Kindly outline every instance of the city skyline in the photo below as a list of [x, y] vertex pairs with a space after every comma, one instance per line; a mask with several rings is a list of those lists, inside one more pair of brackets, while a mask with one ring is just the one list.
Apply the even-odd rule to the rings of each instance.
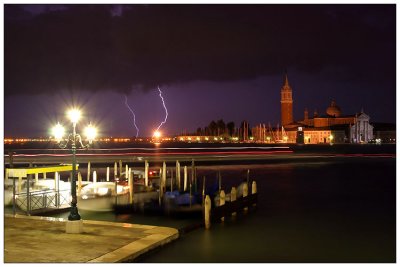
[[64, 115], [68, 106], [77, 105], [83, 108], [85, 121], [98, 124], [101, 136], [135, 136], [137, 132], [134, 126], [132, 115], [125, 105], [125, 96], [136, 114], [136, 121], [140, 131], [139, 136], [149, 136], [165, 118], [165, 112], [156, 86], [161, 87], [168, 111], [168, 119], [160, 130], [168, 135], [179, 134], [184, 130], [192, 132], [214, 120], [234, 121], [237, 128], [244, 119], [252, 125], [269, 122], [273, 126], [280, 122], [280, 93], [286, 69], [293, 92], [293, 104], [294, 120], [302, 120], [305, 107], [311, 114], [315, 110], [322, 114], [333, 98], [345, 114], [355, 114], [362, 109], [371, 116], [371, 122], [395, 122], [395, 5], [156, 5], [15, 5], [5, 4], [5, 84], [4, 101], [5, 137], [47, 136], [53, 123], [67, 121]]

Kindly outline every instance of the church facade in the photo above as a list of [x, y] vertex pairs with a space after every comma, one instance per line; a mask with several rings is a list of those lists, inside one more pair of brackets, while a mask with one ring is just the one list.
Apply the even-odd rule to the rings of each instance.
[[304, 111], [304, 116], [303, 120], [297, 121], [293, 121], [293, 106], [292, 89], [289, 83], [287, 74], [285, 74], [284, 84], [281, 89], [281, 109], [282, 141], [289, 143], [303, 143], [308, 144], [331, 143], [365, 143], [373, 139], [373, 127], [370, 123], [370, 117], [362, 111], [352, 115], [342, 115], [341, 109], [333, 99], [327, 108], [325, 114], [320, 115], [315, 111], [312, 117], [310, 118], [307, 107]]

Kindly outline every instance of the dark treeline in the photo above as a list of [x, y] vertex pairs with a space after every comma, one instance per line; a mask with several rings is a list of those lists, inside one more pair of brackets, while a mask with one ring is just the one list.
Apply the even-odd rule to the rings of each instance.
[[197, 128], [196, 132], [192, 135], [211, 136], [238, 137], [243, 131], [245, 127], [243, 126], [245, 125], [248, 132], [248, 135], [251, 135], [251, 129], [246, 121], [242, 121], [240, 125], [240, 127], [236, 127], [235, 123], [232, 121], [225, 123], [223, 119], [218, 119], [220, 120], [213, 120], [206, 126], [202, 128], [202, 127]]

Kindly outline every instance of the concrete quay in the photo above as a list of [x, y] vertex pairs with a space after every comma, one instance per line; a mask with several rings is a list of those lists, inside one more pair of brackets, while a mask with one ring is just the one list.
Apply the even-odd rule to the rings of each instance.
[[15, 215], [4, 215], [4, 263], [112, 263], [130, 261], [150, 250], [171, 242], [179, 237], [178, 230], [173, 228], [155, 226], [97, 221], [83, 220], [83, 232], [79, 234], [66, 234], [66, 224], [67, 220], [59, 218], [33, 216]]

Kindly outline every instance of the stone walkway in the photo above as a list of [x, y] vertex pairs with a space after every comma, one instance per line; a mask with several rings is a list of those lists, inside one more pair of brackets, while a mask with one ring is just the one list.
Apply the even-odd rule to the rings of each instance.
[[4, 220], [4, 263], [83, 263], [87, 262], [110, 263], [121, 262], [131, 260], [148, 251], [157, 247], [161, 246], [178, 238], [179, 234], [177, 229], [165, 227], [98, 221], [83, 221], [83, 233], [79, 234], [69, 234], [65, 233], [66, 225], [66, 220], [57, 218], [15, 215], [5, 215]]

